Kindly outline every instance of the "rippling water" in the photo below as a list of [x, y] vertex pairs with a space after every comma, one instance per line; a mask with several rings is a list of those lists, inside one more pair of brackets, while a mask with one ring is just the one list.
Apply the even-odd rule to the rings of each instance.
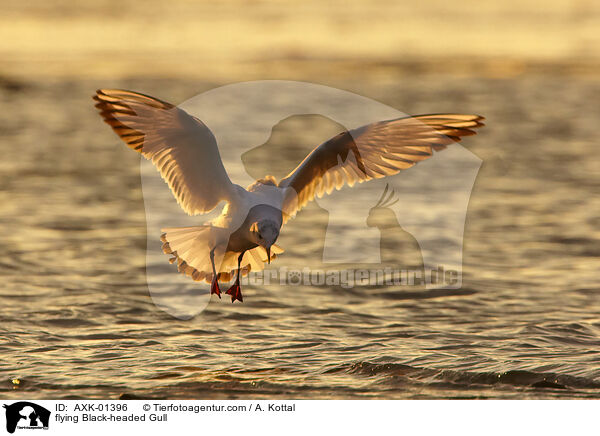
[[[95, 114], [90, 97], [98, 86], [116, 86], [143, 91], [177, 103], [213, 85], [182, 80], [133, 80], [110, 83], [87, 80], [37, 82], [5, 80], [0, 83], [0, 145], [3, 158], [0, 162], [0, 219], [4, 252], [0, 264], [0, 352], [1, 396], [15, 398], [339, 398], [563, 398], [600, 397], [600, 290], [598, 279], [600, 229], [597, 136], [600, 83], [590, 78], [538, 74], [506, 79], [428, 76], [402, 76], [394, 86], [345, 82], [337, 84], [410, 113], [453, 111], [478, 112], [487, 117], [487, 128], [464, 144], [484, 161], [470, 202], [465, 234], [463, 288], [449, 291], [386, 287], [340, 288], [297, 286], [246, 287], [244, 304], [213, 300], [205, 311], [188, 321], [175, 318], [155, 307], [145, 282], [146, 225], [140, 184], [139, 157], [121, 144]], [[312, 204], [282, 233], [281, 245], [288, 250], [273, 266], [297, 267], [323, 250], [319, 230], [328, 219], [325, 211]], [[315, 129], [295, 129], [302, 120], [292, 120], [273, 136], [274, 146], [287, 147], [293, 139], [301, 154], [320, 135], [326, 136], [337, 127], [328, 121], [311, 119]], [[249, 172], [261, 172], [260, 159], [248, 155]], [[419, 262], [399, 252], [402, 263]]]

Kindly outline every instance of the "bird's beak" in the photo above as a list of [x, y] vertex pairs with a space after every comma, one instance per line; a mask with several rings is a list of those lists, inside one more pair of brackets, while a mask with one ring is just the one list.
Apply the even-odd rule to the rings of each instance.
[[268, 259], [268, 264], [270, 264], [271, 256], [271, 246], [270, 246], [266, 247], [266, 248]]

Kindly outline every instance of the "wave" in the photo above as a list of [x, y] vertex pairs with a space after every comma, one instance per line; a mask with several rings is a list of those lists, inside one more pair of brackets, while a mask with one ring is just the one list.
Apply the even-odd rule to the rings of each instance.
[[550, 372], [539, 372], [524, 370], [509, 370], [502, 372], [476, 372], [426, 368], [394, 363], [373, 363], [366, 361], [338, 366], [337, 370], [348, 373], [371, 377], [382, 376], [387, 376], [391, 378], [398, 377], [426, 383], [440, 382], [469, 387], [476, 385], [485, 385], [489, 386], [504, 385], [519, 387], [524, 387], [558, 389], [600, 389], [600, 382], [590, 378], [562, 374]]

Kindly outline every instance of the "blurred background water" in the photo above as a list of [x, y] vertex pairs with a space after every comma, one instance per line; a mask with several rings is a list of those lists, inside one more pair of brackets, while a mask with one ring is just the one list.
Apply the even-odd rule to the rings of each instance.
[[[597, 128], [600, 117], [599, 42], [600, 7], [592, 1], [573, 1], [441, 2], [304, 2], [293, 6], [274, 1], [176, 2], [90, 1], [78, 2], [23, 2], [0, 1], [0, 219], [4, 252], [0, 264], [0, 396], [11, 398], [583, 398], [600, 396], [600, 290], [598, 275], [600, 248], [600, 159], [597, 149]], [[471, 112], [485, 115], [487, 126], [463, 145], [484, 161], [470, 200], [465, 231], [463, 287], [448, 292], [413, 287], [246, 287], [244, 304], [213, 300], [205, 311], [190, 320], [178, 320], [155, 306], [145, 281], [146, 229], [139, 156], [120, 143], [95, 113], [90, 96], [100, 86], [138, 90], [177, 104], [201, 92], [232, 82], [259, 79], [301, 80], [333, 86], [375, 99], [406, 113]], [[249, 175], [264, 173], [264, 150], [282, 149], [296, 160], [342, 127], [320, 116], [294, 117], [278, 125], [268, 143], [243, 157]], [[300, 267], [321, 254], [328, 213], [313, 203], [288, 224], [279, 242], [287, 251], [272, 266]], [[421, 262], [413, 249], [395, 252], [392, 244], [384, 257], [405, 266]], [[279, 177], [290, 168], [269, 168]]]

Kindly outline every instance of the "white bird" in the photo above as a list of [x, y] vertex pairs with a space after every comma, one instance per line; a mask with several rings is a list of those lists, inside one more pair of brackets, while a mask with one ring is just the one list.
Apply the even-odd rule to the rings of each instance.
[[132, 91], [106, 89], [98, 90], [94, 98], [100, 114], [126, 144], [154, 163], [181, 207], [190, 216], [212, 211], [222, 201], [226, 202], [220, 216], [204, 225], [162, 229], [163, 252], [173, 256], [170, 263], [177, 262], [179, 271], [198, 281], [203, 280], [211, 284], [211, 293], [220, 297], [219, 281], [231, 281], [235, 273], [235, 282], [226, 292], [233, 300], [243, 301], [239, 278], [252, 270], [260, 270], [283, 250], [275, 244], [282, 226], [310, 201], [343, 186], [392, 175], [411, 167], [464, 136], [476, 134], [473, 129], [483, 125], [481, 116], [466, 114], [432, 114], [401, 118], [373, 123], [337, 135], [313, 149], [297, 167], [279, 182], [271, 175], [258, 180], [245, 189], [231, 181], [222, 163], [216, 141], [210, 129], [201, 121], [172, 104]]

